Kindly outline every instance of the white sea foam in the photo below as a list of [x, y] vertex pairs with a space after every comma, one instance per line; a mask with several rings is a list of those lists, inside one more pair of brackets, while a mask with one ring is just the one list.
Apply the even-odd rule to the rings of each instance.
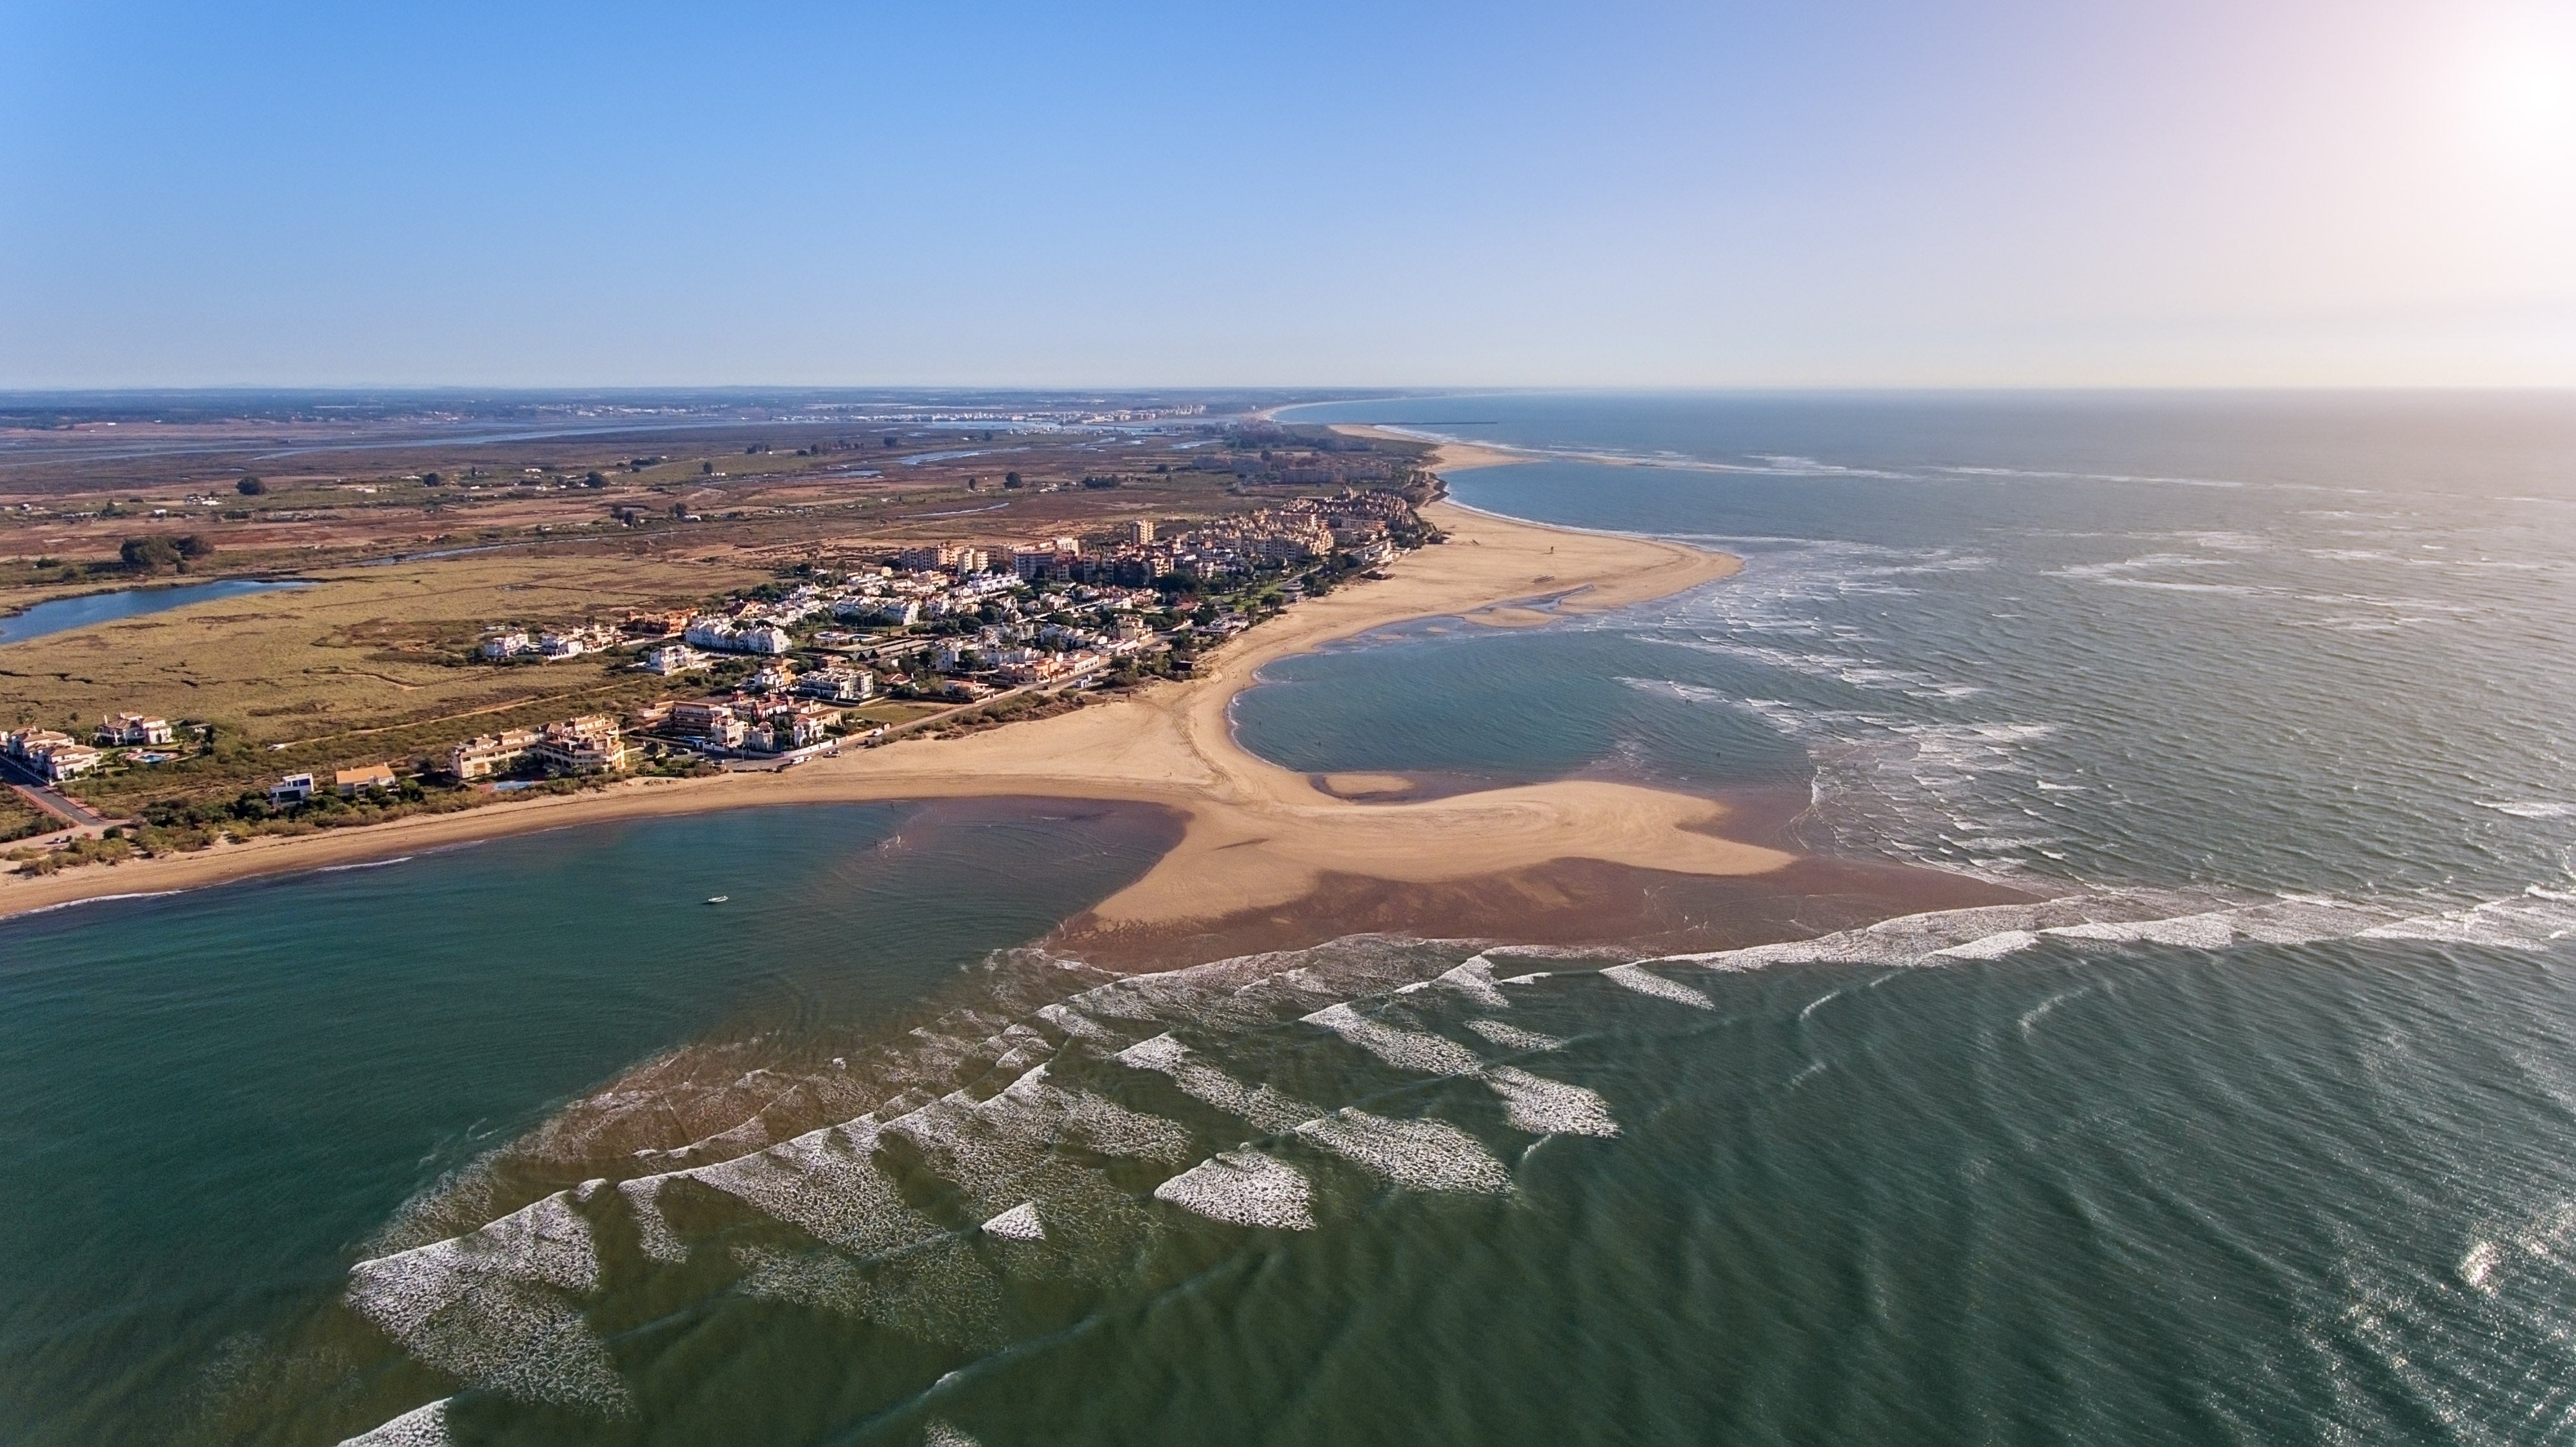
[[1040, 1083], [1032, 1075], [986, 1104], [986, 1118], [1009, 1118], [1012, 1128], [1031, 1134], [1059, 1135], [1103, 1154], [1176, 1164], [1187, 1158], [1192, 1144], [1188, 1129], [1173, 1121], [1127, 1108], [1094, 1093], [1064, 1090]]
[[1933, 468], [1935, 472], [1968, 477], [2006, 479], [2054, 479], [2141, 484], [2172, 485], [2229, 489], [2242, 488], [2249, 484], [2234, 480], [2151, 475], [2114, 474], [1979, 466], [1945, 466]]
[[[1490, 961], [1482, 953], [1465, 961], [1427, 983], [1452, 989], [1489, 1008], [1509, 1008], [1509, 1003], [1495, 982]], [[1403, 987], [1408, 990], [1420, 987]]]
[[981, 1228], [987, 1235], [1014, 1241], [1043, 1240], [1046, 1234], [1034, 1202], [1025, 1202], [983, 1222]]
[[2465, 944], [2517, 949], [2539, 949], [2576, 934], [2576, 906], [2561, 892], [2534, 886], [2515, 899], [2485, 901], [2465, 908], [2426, 913], [2360, 930], [2363, 938]]
[[1311, 1188], [1305, 1176], [1296, 1169], [1256, 1151], [1240, 1150], [1221, 1154], [1161, 1183], [1152, 1194], [1159, 1199], [1208, 1218], [1238, 1225], [1291, 1230], [1312, 1229]]
[[632, 1179], [619, 1183], [617, 1190], [627, 1203], [629, 1216], [637, 1231], [639, 1247], [648, 1258], [668, 1263], [684, 1262], [688, 1255], [688, 1245], [661, 1212], [660, 1190], [672, 1177], [666, 1174]]
[[569, 1296], [597, 1289], [599, 1267], [588, 1221], [573, 1209], [570, 1193], [558, 1192], [462, 1236], [359, 1263], [351, 1269], [347, 1301], [422, 1363], [476, 1386], [522, 1398], [620, 1413], [630, 1405], [626, 1387]]
[[903, 1139], [919, 1149], [929, 1171], [964, 1189], [972, 1206], [996, 1211], [1005, 1200], [1025, 1192], [1024, 1177], [1044, 1161], [1048, 1139], [1041, 1131], [1014, 1129], [1017, 1120], [988, 1118], [979, 1108], [983, 1103], [961, 1089], [886, 1123], [885, 1135]]
[[2547, 939], [2547, 929], [2576, 925], [2576, 908], [2564, 911], [2548, 890], [2535, 886], [2522, 896], [2437, 915], [2405, 916], [2394, 910], [2321, 896], [2282, 895], [2212, 908], [2208, 896], [2149, 890], [2098, 891], [2027, 904], [1990, 906], [1903, 916], [1806, 940], [1671, 957], [1646, 963], [1685, 964], [1726, 972], [1805, 963], [1859, 963], [1918, 967], [2016, 950], [2052, 940], [2103, 946], [2157, 944], [2216, 950], [2244, 943], [2296, 945], [2359, 937], [2516, 938], [2529, 942]]
[[409, 1322], [415, 1319], [401, 1293], [382, 1294], [376, 1287], [401, 1283], [440, 1284], [487, 1276], [537, 1282], [579, 1293], [597, 1289], [599, 1266], [589, 1221], [573, 1209], [571, 1192], [559, 1191], [495, 1220], [471, 1233], [357, 1263], [350, 1273], [369, 1303], [361, 1308], [381, 1321]]
[[1396, 1068], [1438, 1075], [1471, 1073], [1483, 1063], [1472, 1051], [1446, 1038], [1421, 1032], [1404, 1031], [1361, 1015], [1345, 1002], [1305, 1016], [1302, 1021], [1329, 1030]]
[[1601, 970], [1602, 977], [1622, 987], [1640, 994], [1702, 1009], [1714, 1009], [1714, 1003], [1702, 993], [1648, 972], [1637, 962]]
[[2492, 802], [2477, 801], [2478, 807], [2525, 819], [2547, 819], [2576, 817], [2576, 803], [2553, 801]]
[[879, 1132], [873, 1122], [855, 1121], [817, 1129], [766, 1150], [677, 1174], [732, 1196], [823, 1241], [854, 1250], [884, 1251], [930, 1239], [941, 1232], [938, 1224], [905, 1203], [895, 1183], [874, 1160]]
[[176, 890], [139, 891], [97, 895], [40, 906], [18, 911], [18, 915], [29, 916], [54, 912], [84, 906], [120, 901], [164, 897], [183, 892]]
[[1348, 1107], [1297, 1127], [1297, 1134], [1396, 1184], [1420, 1190], [1474, 1193], [1508, 1193], [1511, 1189], [1510, 1173], [1475, 1138], [1443, 1122], [1427, 1119], [1395, 1120]]
[[1186, 1094], [1271, 1132], [1288, 1130], [1322, 1113], [1316, 1108], [1280, 1093], [1266, 1084], [1252, 1088], [1221, 1071], [1191, 1059], [1188, 1048], [1168, 1033], [1145, 1040], [1114, 1057], [1122, 1065], [1169, 1075]]
[[1507, 1122], [1516, 1129], [1536, 1134], [1563, 1133], [1607, 1137], [1619, 1135], [1619, 1128], [1603, 1097], [1587, 1088], [1545, 1079], [1509, 1066], [1488, 1067], [1482, 1078], [1505, 1102]]
[[980, 1447], [979, 1440], [940, 1419], [932, 1419], [924, 1424], [923, 1447]]
[[2049, 927], [2041, 932], [2055, 938], [2106, 943], [2148, 943], [2200, 949], [2223, 949], [2235, 941], [2237, 931], [2228, 913], [2215, 911], [2175, 918], [2134, 921], [2105, 921]]
[[1995, 959], [2038, 944], [2041, 936], [2027, 930], [2016, 929], [2003, 931], [1933, 951], [1932, 956], [1939, 958], [1972, 959]]
[[1168, 1073], [1189, 1055], [1188, 1047], [1167, 1031], [1119, 1051], [1112, 1059], [1135, 1069]]
[[2482, 1240], [2473, 1244], [2460, 1263], [2459, 1274], [2467, 1285], [2492, 1294], [2494, 1289], [2489, 1282], [2502, 1258], [2502, 1253], [2494, 1242]]
[[366, 1432], [342, 1440], [338, 1447], [451, 1447], [453, 1440], [448, 1430], [447, 1417], [450, 1399], [442, 1398], [406, 1412]]
[[973, 1247], [956, 1237], [945, 1237], [893, 1258], [864, 1263], [834, 1250], [795, 1252], [748, 1244], [734, 1246], [732, 1254], [744, 1269], [735, 1288], [749, 1297], [788, 1302], [871, 1321], [916, 1337], [986, 1347], [999, 1341], [1002, 1283]]
[[1562, 1048], [1566, 1042], [1556, 1037], [1525, 1029], [1503, 1021], [1480, 1017], [1466, 1020], [1466, 1028], [1493, 1043], [1512, 1049], [1530, 1051], [1550, 1051]]
[[1107, 1041], [1114, 1038], [1110, 1032], [1079, 1012], [1059, 1003], [1047, 1005], [1036, 1012], [1037, 1017], [1054, 1025], [1073, 1038], [1094, 1041]]
[[2017, 1029], [2025, 1040], [2029, 1039], [2042, 1021], [2062, 1003], [2087, 993], [2091, 986], [2056, 992], [2017, 1018]]

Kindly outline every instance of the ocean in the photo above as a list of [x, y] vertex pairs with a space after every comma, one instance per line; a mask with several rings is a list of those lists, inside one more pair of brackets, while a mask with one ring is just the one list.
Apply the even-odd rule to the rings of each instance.
[[1417, 624], [1275, 664], [1235, 708], [1245, 742], [1292, 768], [1413, 773], [1451, 787], [1585, 774], [1809, 799], [1791, 830], [1811, 850], [1971, 875], [2033, 899], [1716, 954], [1650, 958], [1371, 935], [1124, 981], [1031, 943], [1148, 866], [1173, 826], [1156, 813], [1024, 802], [764, 811], [559, 832], [402, 861], [0, 922], [0, 1202], [0, 1439], [32, 1443], [2011, 1442], [2560, 1441], [2576, 1423], [2576, 783], [2568, 773], [2576, 706], [2576, 399], [2515, 395], [1505, 395], [1332, 404], [1291, 413], [1520, 448], [1537, 461], [1453, 476], [1463, 504], [1551, 522], [1680, 537], [1742, 554], [1742, 575], [1689, 596], [1529, 631]]

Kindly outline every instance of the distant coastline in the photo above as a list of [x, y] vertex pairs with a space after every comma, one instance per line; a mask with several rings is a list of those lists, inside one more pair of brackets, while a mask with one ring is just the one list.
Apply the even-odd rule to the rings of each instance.
[[[1073, 797], [1160, 804], [1187, 818], [1183, 841], [1144, 876], [1080, 921], [1093, 934], [1159, 930], [1292, 906], [1333, 876], [1440, 885], [1574, 860], [1706, 877], [1758, 876], [1792, 865], [1797, 855], [1719, 836], [1730, 811], [1709, 799], [1628, 784], [1569, 780], [1410, 802], [1353, 802], [1249, 753], [1233, 737], [1226, 709], [1265, 663], [1404, 620], [1451, 615], [1494, 626], [1528, 626], [1559, 612], [1599, 611], [1682, 592], [1734, 574], [1740, 560], [1670, 542], [1529, 524], [1439, 501], [1425, 511], [1451, 539], [1398, 560], [1388, 578], [1312, 600], [1219, 653], [1203, 676], [1127, 698], [957, 739], [900, 742], [769, 774], [629, 782], [599, 792], [316, 835], [269, 839], [40, 877], [0, 879], [0, 918], [99, 896], [171, 892], [255, 876], [300, 872], [493, 837], [610, 820], [784, 804], [966, 797]], [[1484, 449], [1442, 448], [1434, 469], [1495, 465], [1516, 459]]]

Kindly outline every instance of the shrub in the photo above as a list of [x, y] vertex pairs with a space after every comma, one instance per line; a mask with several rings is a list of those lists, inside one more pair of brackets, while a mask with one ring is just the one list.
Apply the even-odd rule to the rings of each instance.
[[175, 543], [168, 537], [127, 538], [120, 546], [120, 559], [126, 566], [153, 571], [166, 567], [175, 568], [182, 558]]

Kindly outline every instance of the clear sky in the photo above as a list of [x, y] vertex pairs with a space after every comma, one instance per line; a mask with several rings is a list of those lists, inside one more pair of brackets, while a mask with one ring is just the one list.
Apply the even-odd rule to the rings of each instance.
[[0, 0], [0, 387], [203, 384], [1419, 384], [1423, 385], [2576, 384], [2576, 0], [1777, 0], [1773, 3], [1093, 4], [267, 4]]

